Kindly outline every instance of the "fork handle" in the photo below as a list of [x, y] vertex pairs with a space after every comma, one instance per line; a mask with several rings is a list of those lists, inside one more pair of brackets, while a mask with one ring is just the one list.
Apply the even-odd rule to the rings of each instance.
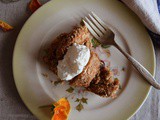
[[156, 81], [154, 78], [146, 68], [144, 67], [136, 60], [130, 55], [126, 52], [116, 43], [113, 45], [128, 59], [137, 70], [140, 74], [141, 72], [141, 76], [142, 74], [144, 78], [155, 88], [160, 90], [160, 84], [157, 82]]

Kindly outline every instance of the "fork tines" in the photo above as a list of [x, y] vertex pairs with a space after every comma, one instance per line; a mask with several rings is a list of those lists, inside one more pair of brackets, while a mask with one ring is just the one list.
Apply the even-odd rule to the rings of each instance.
[[99, 39], [99, 37], [102, 37], [106, 32], [108, 28], [106, 28], [106, 24], [93, 12], [92, 11], [90, 15], [89, 13], [89, 18], [87, 17], [84, 18], [87, 20], [83, 20], [84, 23], [91, 33], [95, 38]]

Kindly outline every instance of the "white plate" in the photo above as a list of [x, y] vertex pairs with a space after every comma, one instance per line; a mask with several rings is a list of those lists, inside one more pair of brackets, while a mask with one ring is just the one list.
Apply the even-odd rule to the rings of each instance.
[[[116, 34], [116, 39], [119, 44], [143, 65], [154, 75], [155, 69], [155, 56], [153, 46], [151, 41], [144, 27], [139, 20], [132, 12], [121, 3], [115, 0], [82, 0], [78, 1], [72, 0], [67, 1], [63, 0], [56, 0], [49, 2], [43, 6], [32, 15], [26, 23], [20, 33], [17, 40], [14, 52], [13, 65], [13, 71], [16, 85], [19, 93], [22, 99], [26, 105], [34, 115], [38, 118], [42, 120], [47, 120], [51, 118], [50, 113], [46, 113], [47, 110], [41, 109], [38, 107], [40, 106], [52, 103], [55, 99], [56, 100], [68, 94], [64, 91], [68, 88], [65, 86], [60, 86], [55, 87], [49, 80], [55, 80], [56, 76], [51, 73], [44, 64], [43, 64], [38, 60], [40, 51], [45, 45], [50, 43], [57, 35], [63, 32], [69, 32], [75, 24], [78, 24], [82, 17], [83, 17], [89, 13], [89, 11], [93, 11], [99, 15], [111, 28]], [[84, 105], [84, 110], [78, 112], [75, 108], [76, 104], [73, 99], [69, 99], [71, 103], [72, 107], [71, 113], [68, 120], [122, 120], [130, 118], [140, 107], [143, 103], [148, 95], [150, 89], [150, 85], [130, 66], [128, 62], [120, 52], [113, 47], [110, 48], [111, 54], [111, 67], [113, 68], [118, 66], [120, 70], [124, 65], [126, 69], [125, 72], [121, 72], [118, 78], [120, 79], [122, 87], [116, 99], [108, 99], [101, 98], [95, 95], [90, 93], [84, 96], [88, 98], [88, 104]], [[45, 73], [49, 74], [49, 78], [45, 78], [41, 73]]]

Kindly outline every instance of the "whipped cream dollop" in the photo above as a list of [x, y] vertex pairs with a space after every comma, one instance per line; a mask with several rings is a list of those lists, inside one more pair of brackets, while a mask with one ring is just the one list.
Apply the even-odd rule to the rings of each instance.
[[89, 61], [90, 57], [90, 52], [89, 47], [88, 49], [85, 45], [81, 45], [74, 43], [73, 45], [69, 47], [67, 52], [64, 57], [63, 60], [58, 61], [58, 67], [57, 65], [58, 73], [58, 77], [62, 80], [66, 80], [66, 81], [70, 80], [81, 73]]

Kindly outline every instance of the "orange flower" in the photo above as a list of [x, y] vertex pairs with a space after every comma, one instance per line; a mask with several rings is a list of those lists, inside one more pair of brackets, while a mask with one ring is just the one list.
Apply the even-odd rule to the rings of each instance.
[[58, 102], [54, 104], [55, 108], [58, 104], [58, 106], [64, 106], [66, 109], [67, 114], [69, 114], [70, 110], [70, 105], [69, 101], [65, 98], [61, 98]]
[[54, 114], [51, 120], [67, 120], [68, 119], [68, 115], [70, 111], [70, 105], [69, 101], [65, 98], [61, 98], [58, 102], [54, 103], [55, 108], [54, 109]]
[[68, 116], [66, 110], [67, 109], [63, 106], [57, 106], [54, 110], [54, 114], [52, 118], [52, 120], [67, 120]]
[[14, 28], [5, 22], [0, 20], [0, 28], [5, 32], [13, 29]]
[[29, 3], [29, 8], [32, 13], [36, 11], [38, 8], [42, 6], [40, 2], [37, 0], [31, 0], [30, 5]]

